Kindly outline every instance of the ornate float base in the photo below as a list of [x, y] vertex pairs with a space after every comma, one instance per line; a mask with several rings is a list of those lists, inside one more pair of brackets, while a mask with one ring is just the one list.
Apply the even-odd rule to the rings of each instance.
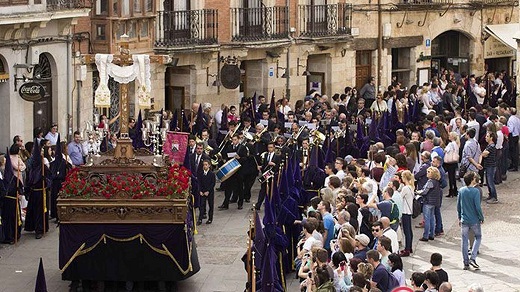
[[139, 199], [87, 199], [89, 200], [82, 199], [58, 198], [58, 212], [60, 220], [60, 224], [161, 224], [185, 224], [188, 210], [186, 199], [171, 199], [161, 198]]

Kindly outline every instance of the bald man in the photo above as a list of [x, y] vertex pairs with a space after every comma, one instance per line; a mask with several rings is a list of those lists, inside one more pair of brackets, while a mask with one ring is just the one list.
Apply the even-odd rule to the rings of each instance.
[[443, 282], [440, 286], [438, 291], [441, 292], [451, 292], [452, 290], [452, 285], [448, 282]]
[[392, 251], [390, 252], [397, 253], [399, 250], [399, 244], [396, 231], [391, 228], [390, 225], [390, 221], [388, 217], [381, 217], [380, 222], [382, 223], [383, 227], [383, 235], [387, 237], [391, 240], [392, 246]]

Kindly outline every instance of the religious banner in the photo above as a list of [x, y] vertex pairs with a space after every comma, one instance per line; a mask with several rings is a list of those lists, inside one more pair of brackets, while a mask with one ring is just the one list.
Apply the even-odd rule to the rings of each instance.
[[187, 150], [189, 133], [180, 132], [176, 132], [168, 131], [166, 141], [164, 142], [163, 149], [164, 154], [169, 156], [172, 162], [181, 164], [184, 160], [185, 155]]

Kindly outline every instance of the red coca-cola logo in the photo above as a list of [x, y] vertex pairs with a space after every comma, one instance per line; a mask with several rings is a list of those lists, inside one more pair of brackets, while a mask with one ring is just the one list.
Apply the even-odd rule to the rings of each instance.
[[19, 93], [22, 98], [27, 101], [34, 102], [44, 98], [45, 94], [45, 88], [41, 84], [34, 82], [27, 82], [29, 83], [24, 83], [19, 89]]

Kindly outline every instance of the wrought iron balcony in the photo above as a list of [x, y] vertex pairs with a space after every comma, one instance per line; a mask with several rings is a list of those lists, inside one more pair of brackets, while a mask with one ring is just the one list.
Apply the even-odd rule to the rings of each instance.
[[202, 9], [200, 10], [178, 11], [159, 11], [157, 18], [156, 36], [155, 47], [169, 47], [193, 45], [205, 45], [216, 44], [218, 41], [218, 11], [215, 9]]
[[48, 11], [53, 11], [66, 10], [73, 9], [92, 8], [92, 1], [94, 0], [47, 0], [46, 2], [46, 6]]
[[399, 3], [399, 5], [413, 5], [436, 6], [448, 5], [453, 4], [453, 0], [400, 0]]
[[309, 37], [318, 37], [344, 35], [351, 35], [352, 15], [352, 5], [348, 3], [341, 3], [337, 4], [315, 5], [299, 5], [299, 28], [300, 36]]
[[288, 38], [288, 20], [287, 16], [288, 10], [286, 6], [276, 6], [274, 7], [242, 8], [231, 8], [231, 25], [232, 41], [258, 41]]

